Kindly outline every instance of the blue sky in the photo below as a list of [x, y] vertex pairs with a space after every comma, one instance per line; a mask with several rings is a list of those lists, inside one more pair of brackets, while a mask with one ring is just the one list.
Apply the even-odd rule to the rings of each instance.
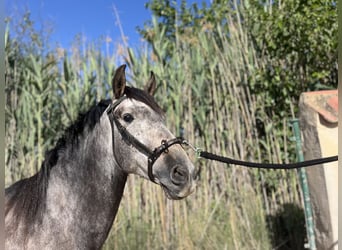
[[[122, 41], [119, 27], [114, 12], [114, 5], [116, 9], [125, 35], [128, 39], [128, 44], [132, 47], [137, 47], [142, 40], [136, 30], [137, 25], [142, 27], [145, 21], [151, 19], [151, 12], [144, 7], [147, 0], [96, 0], [89, 1], [75, 0], [5, 0], [5, 7], [6, 15], [15, 16], [24, 12], [26, 8], [30, 10], [33, 21], [40, 25], [49, 24], [53, 29], [51, 36], [51, 40], [56, 43], [65, 48], [69, 48], [76, 35], [81, 33], [89, 43], [103, 36], [107, 36], [111, 38], [114, 43]], [[197, 2], [201, 3], [202, 1], [188, 0], [189, 3]]]

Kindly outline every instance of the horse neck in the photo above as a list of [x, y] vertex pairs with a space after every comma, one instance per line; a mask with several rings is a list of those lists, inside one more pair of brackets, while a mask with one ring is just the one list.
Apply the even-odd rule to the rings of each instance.
[[[110, 123], [105, 114], [90, 132], [85, 131], [78, 141], [78, 146], [73, 149], [66, 149], [56, 166], [51, 169], [47, 196], [46, 207], [47, 211], [51, 211], [48, 218], [45, 222], [53, 227], [57, 221], [61, 227], [61, 231], [66, 232], [66, 235], [61, 235], [61, 239], [70, 237], [70, 234], [75, 235], [75, 240], [78, 247], [82, 245], [86, 248], [97, 248], [101, 246], [106, 239], [115, 217], [122, 197], [127, 176], [116, 164], [112, 149], [111, 130]], [[86, 246], [87, 243], [91, 244]]]

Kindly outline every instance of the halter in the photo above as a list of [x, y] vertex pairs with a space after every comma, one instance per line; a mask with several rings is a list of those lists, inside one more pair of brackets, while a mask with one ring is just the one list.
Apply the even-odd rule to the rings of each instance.
[[113, 148], [113, 152], [115, 159], [114, 144], [114, 124], [115, 124], [124, 141], [129, 145], [131, 145], [139, 151], [148, 157], [148, 177], [152, 182], [156, 183], [153, 173], [153, 165], [157, 159], [161, 156], [162, 153], [168, 153], [168, 148], [176, 144], [187, 145], [187, 143], [182, 137], [178, 137], [168, 140], [162, 140], [160, 146], [155, 148], [152, 150], [142, 143], [137, 139], [119, 122], [118, 117], [114, 113], [116, 107], [124, 100], [128, 98], [124, 95], [109, 106], [107, 110], [108, 117], [109, 117], [112, 130]]

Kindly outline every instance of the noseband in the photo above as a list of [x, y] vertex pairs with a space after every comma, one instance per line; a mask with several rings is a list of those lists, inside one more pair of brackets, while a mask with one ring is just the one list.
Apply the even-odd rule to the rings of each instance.
[[139, 151], [148, 157], [148, 176], [151, 181], [156, 183], [153, 173], [153, 165], [157, 159], [161, 156], [162, 153], [168, 153], [168, 148], [176, 144], [181, 144], [179, 145], [187, 144], [183, 138], [179, 137], [174, 138], [169, 140], [162, 140], [161, 145], [157, 147], [152, 150], [138, 140], [119, 122], [118, 117], [114, 113], [116, 107], [124, 100], [128, 98], [125, 96], [123, 96], [115, 102], [111, 104], [107, 110], [108, 117], [109, 117], [112, 130], [113, 148], [113, 152], [115, 159], [114, 142], [114, 123], [117, 128], [123, 139], [128, 145], [132, 145], [134, 147]]

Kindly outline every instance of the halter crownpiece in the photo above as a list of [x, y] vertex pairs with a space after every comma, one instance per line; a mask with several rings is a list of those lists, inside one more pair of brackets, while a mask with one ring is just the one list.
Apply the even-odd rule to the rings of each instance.
[[128, 99], [125, 95], [120, 98], [111, 104], [110, 105], [107, 110], [108, 117], [109, 117], [112, 130], [113, 148], [113, 154], [115, 158], [114, 143], [114, 123], [117, 128], [122, 138], [128, 145], [132, 145], [134, 147], [139, 151], [148, 157], [147, 164], [148, 162], [148, 177], [152, 182], [156, 183], [153, 173], [153, 165], [157, 159], [161, 156], [162, 153], [168, 153], [168, 149], [172, 146], [176, 144], [184, 145], [188, 145], [186, 141], [182, 137], [178, 137], [168, 140], [162, 140], [160, 146], [153, 149], [153, 151], [151, 150], [132, 135], [119, 121], [117, 116], [115, 116], [114, 112], [116, 108], [123, 100]]

